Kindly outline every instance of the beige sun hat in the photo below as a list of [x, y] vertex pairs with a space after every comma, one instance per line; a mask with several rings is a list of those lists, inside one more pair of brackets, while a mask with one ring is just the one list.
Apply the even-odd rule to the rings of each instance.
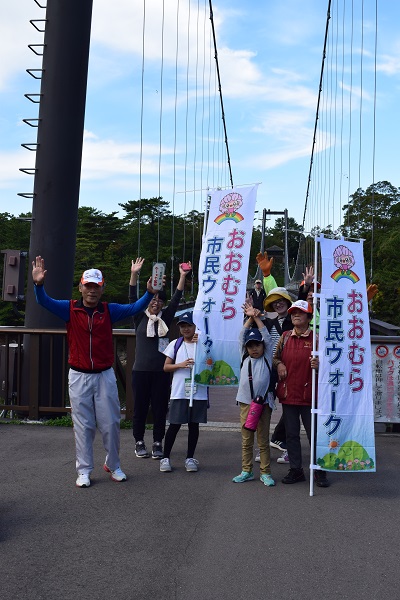
[[272, 307], [272, 303], [282, 298], [288, 301], [291, 306], [292, 300], [286, 288], [282, 287], [277, 287], [272, 289], [271, 289], [269, 293], [264, 301], [264, 310], [268, 312], [274, 312], [274, 309]]

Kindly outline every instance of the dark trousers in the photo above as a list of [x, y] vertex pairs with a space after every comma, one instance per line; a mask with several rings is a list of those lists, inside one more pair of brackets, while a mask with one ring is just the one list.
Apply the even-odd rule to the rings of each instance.
[[286, 433], [286, 442], [289, 458], [290, 468], [298, 469], [302, 468], [302, 457], [300, 437], [300, 417], [307, 435], [309, 443], [311, 439], [311, 406], [305, 405], [298, 405], [282, 404], [284, 422]]
[[134, 398], [133, 423], [133, 435], [136, 441], [140, 441], [144, 439], [145, 428], [149, 407], [151, 405], [153, 417], [153, 441], [157, 442], [161, 442], [165, 435], [166, 416], [168, 409], [168, 404], [170, 392], [170, 373], [158, 372], [132, 371], [132, 386]]
[[278, 422], [275, 427], [273, 433], [271, 437], [271, 441], [280, 441], [284, 443], [286, 443], [286, 433], [284, 421], [283, 414], [282, 414], [279, 421]]
[[[188, 441], [187, 454], [186, 458], [193, 458], [194, 454], [197, 444], [199, 436], [199, 423], [188, 422]], [[181, 424], [170, 424], [166, 434], [165, 440], [164, 451], [164, 458], [170, 458], [170, 454], [175, 441], [177, 435], [181, 427]]]

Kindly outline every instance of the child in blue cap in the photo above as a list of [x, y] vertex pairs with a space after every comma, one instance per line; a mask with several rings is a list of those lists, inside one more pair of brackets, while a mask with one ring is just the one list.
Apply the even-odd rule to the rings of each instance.
[[260, 311], [249, 304], [245, 304], [243, 308], [245, 313], [248, 317], [240, 333], [239, 341], [241, 345], [242, 361], [238, 391], [236, 399], [240, 407], [240, 417], [242, 428], [242, 470], [240, 474], [233, 478], [232, 482], [239, 483], [254, 480], [253, 465], [254, 431], [244, 428], [249, 413], [252, 400], [260, 395], [264, 400], [263, 409], [257, 427], [257, 440], [260, 451], [260, 480], [267, 486], [274, 486], [275, 482], [271, 476], [270, 459], [269, 434], [271, 415], [274, 404], [273, 393], [269, 390], [272, 365], [272, 339], [267, 329], [259, 317]]

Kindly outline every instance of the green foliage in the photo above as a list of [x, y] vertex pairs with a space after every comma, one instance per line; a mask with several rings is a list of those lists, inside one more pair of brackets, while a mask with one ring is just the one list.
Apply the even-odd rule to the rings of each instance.
[[[201, 252], [203, 225], [203, 214], [193, 211], [185, 215], [173, 215], [168, 202], [159, 196], [147, 199], [131, 200], [120, 205], [125, 214], [120, 219], [115, 212], [107, 214], [90, 207], [79, 207], [76, 248], [73, 297], [79, 297], [78, 285], [82, 272], [88, 268], [95, 267], [101, 269], [105, 275], [106, 285], [104, 299], [109, 301], [126, 302], [128, 298], [128, 283], [130, 274], [131, 262], [139, 253], [145, 260], [140, 279], [140, 295], [144, 292], [147, 280], [150, 276], [153, 261], [165, 262], [167, 266], [167, 292], [175, 289], [179, 276], [178, 263], [190, 260], [194, 266], [193, 281], [187, 279], [185, 296], [196, 295], [198, 274], [196, 270]], [[363, 238], [367, 280], [372, 268], [373, 280], [379, 287], [379, 292], [373, 301], [373, 309], [378, 319], [400, 325], [400, 314], [397, 308], [399, 302], [400, 270], [397, 249], [400, 245], [400, 189], [383, 180], [370, 186], [365, 190], [357, 189], [343, 208], [344, 218], [340, 232], [344, 237]], [[7, 213], [0, 213], [0, 249], [12, 248], [27, 251], [29, 247], [30, 229], [29, 214], [17, 218]], [[0, 325], [23, 325], [24, 303], [13, 306], [7, 302], [0, 302]], [[291, 269], [296, 259], [299, 240], [302, 235], [302, 227], [292, 218], [288, 218], [289, 265]], [[265, 248], [276, 245], [284, 249], [284, 218], [278, 218], [273, 227], [266, 228], [264, 244]], [[254, 277], [257, 267], [255, 257], [261, 246], [261, 229], [258, 225], [253, 231], [249, 262], [249, 274]], [[283, 260], [277, 259], [274, 264], [272, 272], [279, 285], [283, 285]], [[313, 239], [310, 235], [306, 240], [306, 255], [313, 256]], [[332, 227], [328, 224], [324, 226], [318, 226], [314, 229], [327, 234], [332, 233]], [[0, 260], [0, 284], [2, 279], [4, 261]], [[27, 265], [27, 277], [30, 276], [30, 265]]]
[[351, 196], [348, 204], [343, 207], [344, 213], [344, 224], [341, 228], [342, 234], [348, 237], [364, 238], [364, 252], [367, 280], [371, 279], [370, 275], [372, 271], [372, 282], [378, 284], [379, 292], [372, 302], [372, 308], [378, 319], [400, 326], [400, 315], [398, 309], [399, 301], [400, 267], [397, 251], [400, 243], [400, 190], [387, 181], [382, 181], [368, 187], [365, 191], [360, 188]]
[[61, 417], [50, 419], [43, 421], [43, 425], [48, 426], [70, 427], [73, 427], [72, 416], [68, 413], [68, 414]]

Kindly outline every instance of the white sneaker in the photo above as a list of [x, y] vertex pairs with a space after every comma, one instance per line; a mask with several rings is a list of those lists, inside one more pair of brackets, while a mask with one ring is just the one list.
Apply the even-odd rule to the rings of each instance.
[[78, 476], [76, 480], [76, 486], [78, 487], [85, 488], [90, 486], [90, 479], [89, 474], [85, 473], [78, 473]]
[[259, 462], [261, 461], [260, 456], [260, 451], [259, 449], [256, 453], [255, 460], [254, 458], [255, 462]]
[[106, 472], [111, 473], [111, 479], [116, 482], [122, 482], [127, 480], [127, 478], [125, 474], [121, 469], [120, 467], [119, 467], [113, 471], [111, 471], [107, 465], [105, 463], [103, 467]]
[[169, 458], [164, 458], [160, 460], [160, 472], [171, 472], [172, 470], [172, 466], [171, 466]]
[[185, 467], [187, 472], [197, 472], [199, 463], [196, 459], [192, 458], [187, 458], [185, 461]]
[[289, 464], [289, 461], [288, 452], [285, 450], [281, 456], [277, 458], [277, 463], [284, 464]]

